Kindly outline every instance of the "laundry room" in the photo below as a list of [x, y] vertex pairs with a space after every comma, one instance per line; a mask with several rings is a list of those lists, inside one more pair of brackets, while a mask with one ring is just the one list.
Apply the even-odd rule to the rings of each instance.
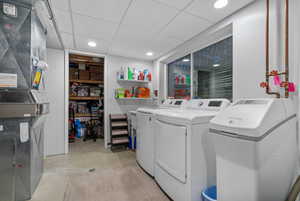
[[300, 61], [300, 0], [69, 0], [0, 0], [0, 201], [207, 201], [300, 201], [299, 93]]

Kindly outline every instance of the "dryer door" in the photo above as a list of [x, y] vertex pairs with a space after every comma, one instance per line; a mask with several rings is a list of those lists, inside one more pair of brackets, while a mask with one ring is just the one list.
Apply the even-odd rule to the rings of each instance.
[[156, 157], [156, 162], [158, 166], [170, 175], [182, 183], [186, 183], [187, 167], [187, 128], [184, 126], [178, 125], [163, 121], [157, 120], [157, 137], [156, 144], [157, 148]]

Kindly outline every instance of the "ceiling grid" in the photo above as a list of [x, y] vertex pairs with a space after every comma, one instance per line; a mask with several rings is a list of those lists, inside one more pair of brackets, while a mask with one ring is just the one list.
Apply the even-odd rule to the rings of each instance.
[[[215, 0], [117, 0], [89, 0], [85, 1], [79, 0], [51, 0], [51, 8], [53, 11], [56, 22], [64, 44], [66, 48], [105, 54], [105, 53], [147, 60], [153, 60], [177, 47], [211, 26], [255, 0], [230, 0], [228, 7], [221, 9], [216, 9], [213, 7]], [[88, 46], [88, 41], [94, 41], [98, 45], [92, 48]], [[149, 51], [154, 53], [151, 58], [145, 54]]]

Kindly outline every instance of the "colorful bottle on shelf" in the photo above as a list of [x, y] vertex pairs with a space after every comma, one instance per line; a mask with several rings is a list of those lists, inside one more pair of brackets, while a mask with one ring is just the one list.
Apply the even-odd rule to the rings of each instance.
[[134, 71], [134, 80], [139, 80], [139, 73], [138, 69], [135, 68]]
[[148, 78], [148, 73], [149, 73], [148, 69], [145, 69], [144, 72], [144, 79], [142, 80], [147, 80]]
[[124, 80], [128, 80], [128, 68], [125, 68], [124, 73]]
[[191, 79], [190, 75], [186, 75], [186, 81], [187, 85], [190, 85], [191, 83]]
[[133, 80], [133, 72], [131, 68], [129, 66], [128, 68], [128, 80]]
[[149, 72], [147, 76], [147, 80], [150, 81], [152, 81], [152, 74]]
[[120, 75], [119, 79], [124, 80], [124, 69], [125, 68], [121, 67]]

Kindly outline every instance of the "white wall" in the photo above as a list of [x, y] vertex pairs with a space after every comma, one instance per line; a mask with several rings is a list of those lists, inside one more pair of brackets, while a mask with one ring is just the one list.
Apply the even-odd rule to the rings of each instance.
[[50, 113], [48, 117], [45, 129], [45, 155], [49, 156], [50, 155], [56, 155], [65, 153], [65, 144], [64, 121], [64, 88], [65, 84], [64, 77], [65, 76], [64, 71], [64, 51], [60, 50], [51, 49], [47, 49], [47, 59], [49, 67], [47, 78], [47, 82], [46, 89], [48, 93], [50, 101]]
[[[106, 58], [105, 86], [105, 116], [107, 120], [105, 124], [106, 124], [106, 128], [105, 132], [106, 138], [106, 143], [110, 141], [109, 118], [109, 114], [113, 114], [126, 113], [132, 110], [136, 110], [139, 107], [143, 105], [149, 105], [153, 103], [152, 101], [136, 100], [116, 100], [114, 96], [115, 96], [114, 89], [118, 88], [134, 86], [129, 84], [121, 84], [117, 82], [117, 72], [120, 71], [121, 67], [128, 67], [140, 69], [149, 69], [153, 76], [155, 81], [156, 71], [155, 73], [153, 69], [153, 63], [139, 60], [122, 57], [107, 55]], [[148, 86], [153, 89], [152, 83]], [[143, 84], [142, 86], [147, 86]]]
[[[248, 97], [255, 98], [267, 97], [263, 89], [258, 85], [265, 80], [265, 25], [266, 21], [265, 17], [266, 11], [266, 5], [264, 0], [259, 0], [248, 6], [206, 30], [167, 54], [161, 57], [159, 60], [165, 63], [167, 63], [189, 53], [203, 48], [231, 34], [233, 35], [233, 99], [246, 98]], [[271, 42], [271, 65], [274, 69], [282, 67], [283, 58], [281, 55], [283, 51], [282, 48], [283, 44], [282, 39], [282, 20], [278, 16], [278, 11], [282, 12], [282, 8], [279, 1], [271, 1], [271, 26], [270, 24]]]

